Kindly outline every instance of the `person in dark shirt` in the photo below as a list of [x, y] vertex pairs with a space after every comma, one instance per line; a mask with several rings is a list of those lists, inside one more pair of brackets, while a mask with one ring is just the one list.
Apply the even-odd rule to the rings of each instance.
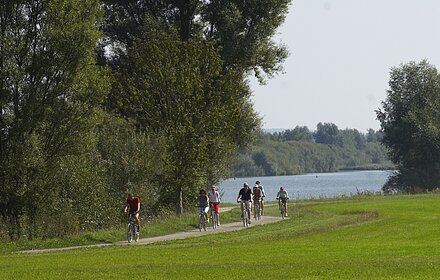
[[[252, 191], [247, 183], [244, 183], [242, 190], [241, 188], [237, 197], [237, 202], [243, 201], [246, 208], [247, 208], [249, 217], [248, 218], [250, 224], [251, 222], [250, 215], [251, 211], [252, 193]], [[243, 202], [241, 205], [241, 210], [243, 213]]]
[[140, 197], [133, 194], [134, 193], [129, 193], [126, 202], [126, 206], [124, 210], [124, 211], [126, 214], [129, 209], [129, 216], [133, 215], [136, 221], [137, 225], [137, 231], [139, 234], [140, 228], [140, 221], [139, 217], [140, 207]]

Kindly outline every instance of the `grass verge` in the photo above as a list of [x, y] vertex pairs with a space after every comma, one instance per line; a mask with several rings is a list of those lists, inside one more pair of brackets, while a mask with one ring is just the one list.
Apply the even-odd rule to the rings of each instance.
[[[371, 197], [367, 199], [304, 202], [293, 205], [289, 208], [290, 219], [279, 223], [253, 227], [242, 231], [231, 232], [141, 246], [113, 246], [102, 248], [93, 248], [33, 255], [23, 254], [0, 254], [0, 279], [12, 279], [19, 274], [21, 279], [127, 279], [131, 278], [152, 279], [205, 279], [211, 274], [220, 279], [399, 279], [438, 279], [440, 275], [440, 232], [439, 195], [419, 195], [417, 196]], [[276, 207], [267, 207], [266, 214], [278, 214]], [[237, 211], [230, 215], [238, 215]]]

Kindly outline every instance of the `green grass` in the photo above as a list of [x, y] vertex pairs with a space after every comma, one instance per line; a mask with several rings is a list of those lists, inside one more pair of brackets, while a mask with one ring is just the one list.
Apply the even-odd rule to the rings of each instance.
[[[372, 197], [329, 201], [313, 201], [301, 202], [289, 209], [290, 219], [279, 223], [255, 227], [246, 230], [140, 246], [113, 246], [102, 248], [94, 248], [42, 254], [3, 253], [0, 257], [0, 279], [203, 279], [213, 277], [220, 279], [439, 279], [440, 272], [440, 195], [420, 195], [414, 196]], [[265, 213], [278, 214], [276, 207], [267, 207]]]
[[[10, 242], [0, 241], [0, 254], [2, 254], [26, 250], [50, 248], [57, 248], [104, 243], [111, 243], [124, 240], [126, 239], [126, 231], [125, 224], [121, 224], [120, 228], [112, 230], [101, 230], [94, 232], [87, 232], [64, 238], [39, 239], [31, 240], [33, 241], [22, 240], [18, 242]], [[179, 218], [175, 217], [175, 216], [164, 219], [159, 219], [141, 222], [141, 238], [152, 237], [175, 233], [176, 232], [189, 230], [197, 228], [197, 213], [188, 213]], [[237, 210], [231, 212], [221, 213], [220, 218], [222, 223], [227, 223], [240, 220]], [[224, 207], [229, 206], [237, 206], [235, 205], [227, 205], [226, 203]]]

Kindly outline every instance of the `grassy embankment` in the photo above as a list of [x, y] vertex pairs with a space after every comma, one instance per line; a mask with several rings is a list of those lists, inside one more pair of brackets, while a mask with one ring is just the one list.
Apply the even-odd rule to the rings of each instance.
[[[103, 244], [126, 240], [126, 231], [125, 224], [121, 224], [118, 229], [106, 230], [101, 230], [94, 232], [87, 232], [65, 238], [35, 239], [31, 241], [23, 240], [16, 242], [9, 242], [5, 235], [0, 241], [0, 255], [2, 254], [25, 250], [53, 248], [58, 248], [97, 244]], [[141, 238], [160, 236], [193, 229], [197, 229], [197, 215], [195, 207], [178, 219], [172, 214], [168, 217], [141, 222]], [[221, 223], [227, 223], [240, 220], [238, 214], [234, 212], [221, 213]], [[224, 203], [221, 207], [233, 207], [238, 205], [230, 203]]]
[[[3, 253], [0, 257], [0, 279], [207, 279], [212, 275], [219, 279], [419, 279], [438, 279], [440, 275], [440, 195], [419, 195], [414, 196], [370, 197], [339, 200], [311, 201], [298, 204], [290, 208], [291, 219], [279, 223], [251, 228], [243, 231], [220, 234], [143, 246], [113, 246], [34, 255], [15, 253]], [[276, 215], [276, 209], [271, 208], [272, 213]]]

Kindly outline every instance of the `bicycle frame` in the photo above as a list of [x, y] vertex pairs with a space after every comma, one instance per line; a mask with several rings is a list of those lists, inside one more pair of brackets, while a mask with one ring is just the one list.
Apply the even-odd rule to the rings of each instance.
[[248, 209], [249, 207], [249, 203], [245, 201], [241, 200], [241, 202], [240, 200], [241, 206], [243, 210], [242, 212], [243, 220], [243, 225], [244, 227], [248, 227], [249, 225], [249, 217], [250, 209]]
[[212, 226], [214, 230], [215, 229], [217, 228], [217, 216], [215, 212], [215, 208], [211, 207], [210, 208], [210, 214], [212, 222]]
[[206, 227], [207, 221], [206, 222], [205, 212], [200, 209], [199, 210], [199, 221], [198, 225], [199, 231], [202, 231], [202, 228], [205, 232], [206, 231]]
[[135, 217], [136, 216], [132, 213], [129, 213], [129, 215], [128, 220], [129, 218], [127, 229], [127, 240], [130, 244], [134, 239], [137, 242], [139, 238], [139, 234], [137, 230], [137, 223]]
[[281, 202], [280, 209], [282, 218], [283, 220], [286, 216], [286, 207], [287, 199], [281, 199], [281, 200], [280, 204]]
[[259, 198], [258, 200], [254, 200], [254, 217], [256, 220], [260, 220], [261, 218], [261, 201]]

